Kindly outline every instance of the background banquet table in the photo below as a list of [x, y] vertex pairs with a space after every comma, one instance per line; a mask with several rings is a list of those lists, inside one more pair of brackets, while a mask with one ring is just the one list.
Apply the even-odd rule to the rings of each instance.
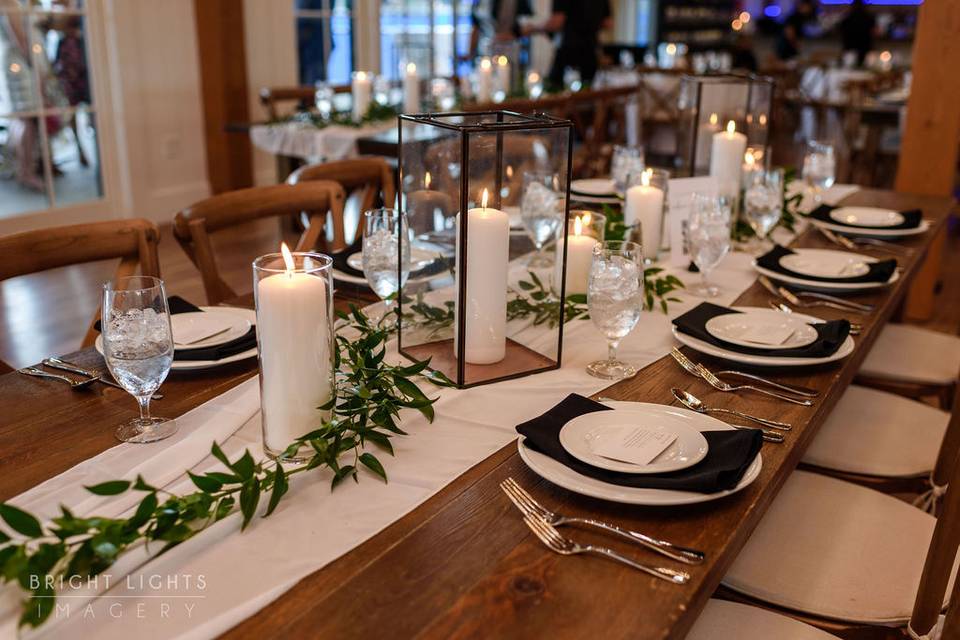
[[[628, 507], [577, 496], [543, 481], [525, 468], [512, 442], [469, 470], [420, 506], [350, 552], [306, 578], [282, 596], [226, 634], [232, 637], [275, 635], [342, 637], [374, 636], [417, 637], [582, 637], [603, 628], [610, 637], [676, 638], [683, 637], [855, 373], [882, 326], [894, 314], [927, 250], [953, 206], [950, 199], [862, 190], [844, 202], [901, 209], [921, 207], [933, 226], [927, 234], [903, 243], [916, 251], [900, 261], [904, 276], [890, 288], [855, 298], [877, 304], [877, 310], [862, 320], [864, 327], [853, 355], [836, 365], [778, 375], [778, 379], [822, 390], [822, 400], [810, 408], [774, 404], [752, 397], [697, 392], [705, 402], [735, 409], [777, 411], [777, 418], [795, 424], [783, 445], [764, 445], [760, 477], [742, 492], [716, 502], [677, 508]], [[115, 445], [111, 427], [130, 414], [130, 398], [122, 391], [110, 389], [82, 393], [10, 374], [0, 378], [0, 469], [0, 501], [12, 497]], [[706, 551], [708, 562], [691, 570], [692, 582], [682, 587], [662, 583], [607, 562], [564, 558], [547, 551], [529, 532], [497, 484], [510, 475], [556, 511], [596, 516], [652, 535]], [[206, 372], [171, 376], [162, 389], [166, 398], [155, 407], [170, 417], [180, 415], [255, 375], [255, 361]], [[688, 387], [692, 380], [665, 355], [635, 376], [596, 395], [667, 404], [672, 386]], [[739, 297], [738, 304], [765, 306], [770, 296], [756, 283]], [[797, 238], [796, 247], [832, 247], [812, 228]], [[100, 357], [91, 349], [69, 356], [86, 365], [100, 364]], [[815, 313], [829, 319], [843, 315], [818, 309]], [[558, 391], [557, 401], [573, 389]]]

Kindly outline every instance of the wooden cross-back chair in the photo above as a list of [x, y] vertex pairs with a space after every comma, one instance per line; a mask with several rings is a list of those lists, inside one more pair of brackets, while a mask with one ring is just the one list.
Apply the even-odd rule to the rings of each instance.
[[344, 190], [334, 181], [316, 181], [295, 185], [284, 184], [243, 189], [216, 195], [189, 206], [176, 214], [173, 229], [175, 237], [187, 255], [200, 272], [209, 304], [215, 305], [238, 295], [220, 276], [210, 236], [214, 232], [262, 218], [298, 215], [302, 212], [309, 212], [310, 223], [297, 242], [295, 250], [327, 249], [322, 233], [328, 213], [336, 219], [343, 216]]
[[[154, 223], [143, 219], [122, 219], [41, 229], [0, 237], [0, 281], [10, 278], [65, 266], [109, 259], [120, 259], [116, 274], [117, 278], [135, 275], [139, 267], [140, 275], [160, 277], [158, 254], [159, 231]], [[97, 334], [93, 327], [100, 315], [99, 308], [82, 342], [83, 348], [92, 345]]]
[[[287, 87], [262, 87], [259, 93], [260, 104], [264, 107], [269, 120], [276, 120], [283, 112], [280, 106], [284, 103], [291, 103], [292, 108], [307, 108], [314, 104], [316, 88], [311, 86], [291, 86]], [[346, 93], [350, 91], [350, 85], [333, 86], [334, 93]]]
[[[393, 168], [381, 157], [362, 157], [352, 159], [302, 166], [288, 177], [287, 183], [292, 185], [321, 180], [336, 182], [341, 186], [347, 197], [357, 193], [359, 215], [354, 241], [362, 236], [364, 223], [363, 212], [379, 206], [393, 207], [396, 199], [396, 191]], [[344, 223], [344, 215], [333, 216], [333, 249], [338, 250], [346, 247]], [[310, 221], [302, 220], [305, 227]]]

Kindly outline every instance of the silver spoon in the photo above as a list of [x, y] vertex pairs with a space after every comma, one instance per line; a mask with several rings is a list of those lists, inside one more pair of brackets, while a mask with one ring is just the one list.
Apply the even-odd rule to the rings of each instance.
[[791, 424], [758, 417], [738, 411], [720, 408], [707, 407], [703, 402], [688, 392], [675, 387], [671, 389], [674, 396], [683, 404], [688, 408], [699, 413], [723, 413], [733, 415], [745, 419], [753, 421], [771, 428], [787, 431], [793, 429]]
[[80, 389], [91, 385], [98, 381], [97, 378], [87, 378], [79, 380], [57, 374], [48, 373], [34, 367], [27, 367], [18, 370], [19, 373], [32, 376], [57, 380], [67, 383], [73, 389]]
[[[109, 374], [96, 371], [91, 369], [87, 369], [56, 357], [51, 357], [43, 360], [42, 364], [45, 366], [70, 372], [90, 377], [104, 384], [118, 389], [125, 390], [121, 385], [108, 378]], [[153, 400], [162, 400], [164, 396], [159, 393], [155, 393], [151, 396]]]

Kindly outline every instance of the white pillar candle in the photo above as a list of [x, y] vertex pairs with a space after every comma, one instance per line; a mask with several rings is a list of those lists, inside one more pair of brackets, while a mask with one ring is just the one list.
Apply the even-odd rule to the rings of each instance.
[[359, 122], [367, 113], [371, 102], [372, 92], [372, 74], [362, 71], [358, 71], [353, 74], [351, 86], [352, 100], [352, 116], [354, 121]]
[[624, 224], [631, 226], [639, 223], [641, 233], [641, 240], [644, 255], [655, 260], [660, 247], [662, 230], [664, 194], [663, 190], [650, 184], [653, 170], [647, 169], [641, 174], [641, 184], [632, 186], [625, 192], [624, 217]]
[[719, 118], [718, 113], [711, 113], [707, 123], [699, 133], [697, 142], [696, 163], [695, 170], [700, 170], [708, 168], [708, 163], [713, 135], [720, 131]]
[[493, 85], [493, 72], [492, 63], [489, 58], [482, 58], [479, 63], [478, 70], [477, 102], [483, 103], [491, 101]]
[[736, 196], [738, 191], [741, 180], [742, 163], [748, 138], [735, 130], [735, 124], [732, 120], [727, 123], [726, 131], [713, 134], [710, 161], [710, 175], [715, 176], [718, 180], [721, 195]]
[[327, 414], [317, 408], [330, 401], [332, 373], [326, 285], [323, 279], [311, 274], [293, 272], [293, 260], [284, 244], [282, 250], [288, 271], [266, 277], [257, 283], [257, 323], [261, 384], [261, 402], [265, 447], [280, 454], [297, 438], [318, 428]]
[[557, 247], [555, 273], [555, 287], [559, 291], [561, 281], [562, 253], [565, 246], [567, 251], [566, 266], [566, 287], [565, 292], [567, 296], [575, 294], [586, 294], [587, 290], [594, 248], [598, 243], [596, 239], [588, 235], [583, 235], [583, 221], [579, 215], [574, 220], [574, 226], [573, 233], [558, 241]]
[[420, 82], [417, 70], [416, 64], [411, 62], [406, 65], [403, 81], [404, 109], [404, 113], [420, 113]]
[[[467, 262], [465, 273], [461, 268], [462, 255], [457, 254], [457, 276], [466, 278], [466, 300], [459, 300], [459, 286], [456, 308], [458, 326], [460, 313], [464, 313], [465, 329], [464, 359], [469, 364], [492, 364], [504, 360], [506, 344], [506, 315], [509, 249], [509, 217], [505, 212], [487, 207], [488, 191], [484, 189], [480, 208], [470, 209], [467, 213]], [[457, 228], [457, 246], [459, 246], [460, 224]], [[454, 347], [457, 351], [458, 343], [455, 337]]]
[[426, 171], [424, 181], [424, 189], [411, 192], [407, 196], [407, 212], [409, 224], [416, 234], [435, 231], [444, 228], [444, 222], [454, 209], [453, 200], [448, 194], [431, 188], [431, 178], [430, 173]]
[[510, 94], [511, 78], [511, 70], [509, 61], [506, 56], [502, 55], [497, 57], [496, 62], [496, 78], [497, 90], [503, 92], [504, 97]]

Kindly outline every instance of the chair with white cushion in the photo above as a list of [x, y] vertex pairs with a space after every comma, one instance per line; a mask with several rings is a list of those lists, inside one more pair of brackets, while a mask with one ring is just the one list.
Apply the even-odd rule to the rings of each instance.
[[888, 492], [920, 492], [945, 484], [955, 458], [960, 437], [960, 407], [951, 421], [951, 414], [922, 403], [876, 389], [854, 385], [846, 390], [808, 448], [801, 462], [806, 468]]
[[687, 636], [688, 640], [835, 640], [836, 637], [812, 626], [805, 624], [787, 616], [778, 614], [761, 608], [724, 600], [710, 599]]
[[860, 368], [858, 375], [862, 383], [913, 398], [937, 395], [943, 409], [949, 408], [960, 377], [960, 337], [904, 324], [890, 323], [884, 327]]
[[[924, 635], [933, 626], [947, 601], [947, 593], [956, 571], [956, 554], [960, 523], [960, 491], [947, 492], [942, 517], [936, 518], [897, 499], [867, 488], [818, 474], [800, 471], [793, 472], [723, 579], [724, 586], [755, 601], [772, 604], [816, 626], [837, 633], [865, 632], [874, 627], [880, 637], [892, 627], [909, 626]], [[957, 465], [952, 466], [951, 479], [960, 487]]]

